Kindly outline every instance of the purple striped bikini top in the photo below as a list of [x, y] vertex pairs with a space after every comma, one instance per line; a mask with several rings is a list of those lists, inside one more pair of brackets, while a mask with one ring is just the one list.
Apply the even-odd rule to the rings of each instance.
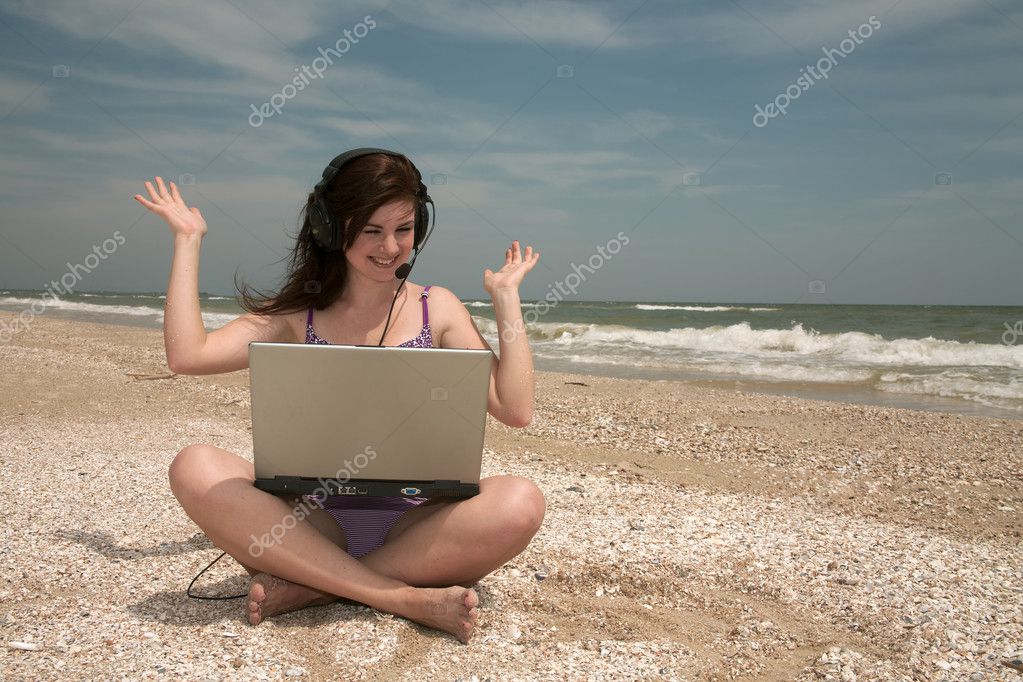
[[[427, 302], [429, 291], [432, 285], [427, 285], [421, 295], [423, 318], [423, 326], [419, 334], [414, 338], [400, 344], [396, 347], [425, 348], [433, 348], [432, 334], [428, 318], [428, 307]], [[329, 342], [319, 337], [313, 330], [313, 316], [314, 308], [311, 307], [308, 312], [305, 343], [310, 343], [324, 345], [331, 345]]]

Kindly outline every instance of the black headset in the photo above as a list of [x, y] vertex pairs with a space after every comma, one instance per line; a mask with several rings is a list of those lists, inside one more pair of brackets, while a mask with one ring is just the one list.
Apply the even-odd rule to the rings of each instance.
[[[374, 154], [384, 154], [396, 158], [408, 158], [399, 153], [381, 148], [358, 148], [343, 153], [334, 158], [323, 171], [321, 180], [313, 190], [314, 198], [308, 212], [312, 237], [318, 246], [327, 251], [341, 250], [344, 230], [332, 217], [324, 198], [324, 193], [331, 182], [348, 162], [361, 157]], [[419, 170], [412, 164], [418, 183], [415, 204], [414, 247], [416, 256], [426, 240], [429, 215], [425, 204], [434, 205], [428, 193]]]

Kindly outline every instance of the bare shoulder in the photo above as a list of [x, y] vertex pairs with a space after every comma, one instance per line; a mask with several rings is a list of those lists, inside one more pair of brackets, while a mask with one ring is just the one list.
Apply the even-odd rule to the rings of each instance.
[[206, 335], [205, 342], [199, 350], [184, 356], [168, 347], [166, 360], [171, 370], [180, 374], [205, 375], [232, 372], [248, 367], [248, 345], [254, 342], [294, 342], [296, 331], [290, 314], [271, 314], [265, 315], [246, 312]]
[[235, 320], [243, 322], [249, 327], [259, 331], [255, 340], [275, 342], [284, 342], [291, 343], [304, 341], [305, 335], [306, 310], [262, 314], [247, 312]]
[[455, 294], [445, 287], [437, 285], [431, 285], [429, 290], [428, 301], [431, 328], [434, 338], [439, 342], [451, 324], [453, 318], [458, 312], [457, 306], [463, 305]]
[[[451, 291], [443, 286], [431, 285], [428, 297], [431, 316], [431, 326], [444, 326], [451, 322], [453, 317], [460, 315], [465, 308], [460, 299]], [[437, 325], [433, 325], [435, 314], [436, 311]]]
[[445, 287], [434, 285], [430, 288], [429, 298], [431, 327], [437, 340], [438, 347], [451, 348], [489, 348], [488, 344], [480, 335], [466, 307], [454, 293]]
[[436, 302], [439, 306], [446, 307], [452, 306], [453, 304], [462, 305], [460, 299], [451, 291], [443, 286], [435, 285], [431, 285], [428, 296], [431, 306]]
[[280, 312], [265, 314], [259, 314], [248, 312], [237, 318], [246, 322], [251, 326], [262, 330], [259, 340], [263, 340], [275, 342], [298, 343], [304, 342], [307, 310]]

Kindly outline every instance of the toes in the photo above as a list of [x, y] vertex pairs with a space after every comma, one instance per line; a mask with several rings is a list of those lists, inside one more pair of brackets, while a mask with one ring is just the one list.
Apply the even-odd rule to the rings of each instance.
[[263, 585], [258, 582], [256, 582], [251, 585], [249, 592], [250, 603], [253, 602], [258, 603], [263, 601], [266, 597], [266, 591]]
[[477, 606], [479, 602], [478, 595], [473, 589], [467, 589], [463, 599], [464, 604], [467, 608], [471, 609]]

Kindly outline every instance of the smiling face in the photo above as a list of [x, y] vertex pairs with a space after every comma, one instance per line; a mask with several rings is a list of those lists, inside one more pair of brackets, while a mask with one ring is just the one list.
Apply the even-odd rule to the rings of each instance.
[[371, 280], [381, 282], [395, 279], [394, 271], [409, 258], [414, 246], [414, 207], [411, 201], [396, 201], [384, 205], [376, 210], [351, 246], [345, 252], [345, 256], [353, 271]]

